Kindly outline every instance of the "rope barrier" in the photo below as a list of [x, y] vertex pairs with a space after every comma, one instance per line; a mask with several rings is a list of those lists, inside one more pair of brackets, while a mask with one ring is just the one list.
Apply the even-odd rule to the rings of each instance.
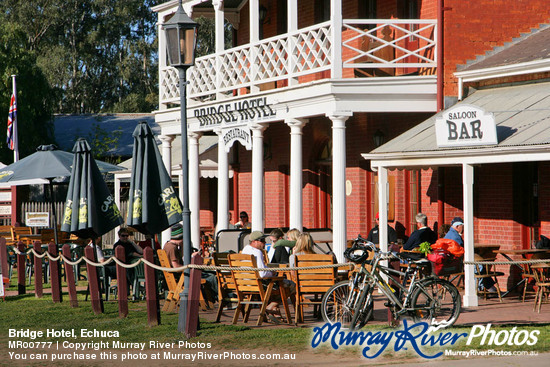
[[[14, 246], [13, 250], [18, 255], [29, 255], [30, 253], [39, 258], [43, 258], [47, 256], [51, 261], [57, 261], [61, 260], [69, 265], [74, 266], [79, 264], [83, 261], [93, 266], [104, 266], [108, 265], [114, 261], [116, 264], [128, 269], [136, 267], [142, 262], [148, 266], [160, 271], [171, 272], [181, 272], [187, 269], [191, 269], [210, 270], [215, 271], [219, 270], [232, 271], [258, 271], [285, 272], [303, 270], [313, 270], [342, 267], [349, 267], [351, 271], [355, 267], [355, 263], [342, 263], [303, 267], [262, 268], [244, 267], [215, 266], [211, 265], [197, 265], [191, 264], [175, 268], [166, 268], [150, 262], [142, 258], [130, 264], [125, 264], [114, 256], [101, 263], [95, 262], [83, 256], [75, 261], [69, 260], [62, 254], [54, 258], [47, 250], [43, 254], [39, 254], [32, 248], [29, 250], [22, 252]], [[550, 259], [537, 259], [533, 260], [505, 261], [464, 261], [464, 265], [517, 265], [530, 264], [549, 263]]]
[[73, 266], [77, 265], [83, 261], [93, 266], [100, 266], [104, 267], [114, 261], [117, 264], [127, 269], [137, 267], [141, 262], [159, 271], [174, 272], [181, 272], [187, 269], [214, 270], [224, 270], [229, 271], [233, 270], [238, 271], [269, 271], [273, 272], [285, 271], [312, 270], [341, 267], [349, 267], [351, 271], [354, 267], [354, 263], [349, 263], [331, 264], [315, 266], [305, 267], [262, 268], [244, 267], [214, 266], [210, 265], [197, 265], [191, 264], [175, 268], [166, 268], [150, 262], [142, 258], [139, 259], [131, 264], [125, 264], [114, 256], [101, 263], [95, 262], [83, 256], [76, 261], [72, 261], [68, 259], [62, 254], [56, 257], [54, 257], [47, 251], [39, 255], [34, 249], [32, 249], [22, 252], [16, 248], [12, 248], [17, 255], [28, 255], [31, 253], [39, 258], [43, 258], [47, 256], [51, 261], [57, 261], [61, 260], [69, 265]]

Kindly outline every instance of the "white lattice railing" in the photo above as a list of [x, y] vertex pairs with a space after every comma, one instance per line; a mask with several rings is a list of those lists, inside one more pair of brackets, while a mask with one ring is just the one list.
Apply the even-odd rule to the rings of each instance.
[[[227, 50], [221, 53], [198, 58], [194, 67], [188, 70], [188, 98], [198, 100], [215, 99], [219, 95], [232, 95], [239, 92], [242, 88], [249, 88], [252, 93], [257, 88], [261, 89], [266, 83], [283, 81], [282, 85], [310, 80], [311, 78], [299, 79], [303, 76], [329, 70], [332, 66], [333, 54], [332, 25], [329, 21], [293, 32]], [[377, 69], [385, 71], [387, 75], [399, 75], [415, 73], [424, 74], [434, 74], [436, 65], [436, 20], [358, 20], [354, 19], [343, 21], [342, 44], [342, 54], [337, 56], [343, 60], [343, 78], [356, 77], [350, 69]], [[160, 101], [165, 104], [179, 101], [178, 75], [175, 69], [168, 67], [160, 67]], [[366, 76], [377, 76], [381, 73], [373, 73]]]
[[[436, 68], [436, 48], [437, 20], [400, 20], [396, 19], [386, 20], [344, 20], [343, 43], [343, 68], [401, 68], [423, 68], [424, 70]], [[431, 69], [428, 73], [433, 73]]]

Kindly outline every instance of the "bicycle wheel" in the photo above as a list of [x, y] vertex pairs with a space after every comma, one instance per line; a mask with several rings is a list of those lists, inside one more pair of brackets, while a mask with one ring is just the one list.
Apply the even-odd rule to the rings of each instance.
[[323, 297], [321, 311], [323, 319], [326, 322], [332, 323], [340, 322], [343, 328], [349, 328], [350, 326], [353, 315], [353, 308], [347, 304], [350, 302], [349, 297], [351, 286], [350, 281], [343, 281], [334, 285], [327, 291]]
[[417, 321], [426, 321], [433, 326], [440, 326], [444, 328], [448, 327], [454, 324], [460, 314], [461, 302], [459, 293], [456, 287], [449, 282], [441, 279], [430, 279], [417, 285], [413, 291], [411, 298], [411, 308], [413, 308], [413, 318]]
[[369, 320], [372, 315], [373, 311], [373, 303], [372, 288], [368, 285], [366, 285], [359, 298], [357, 302], [351, 322], [350, 327], [351, 330], [359, 329], [363, 327]]

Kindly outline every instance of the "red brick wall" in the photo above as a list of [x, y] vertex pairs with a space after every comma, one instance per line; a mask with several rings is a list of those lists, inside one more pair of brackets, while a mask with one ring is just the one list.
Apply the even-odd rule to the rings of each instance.
[[445, 13], [444, 52], [445, 96], [457, 96], [457, 80], [452, 74], [457, 71], [457, 66], [464, 64], [470, 60], [474, 60], [478, 55], [482, 55], [496, 46], [500, 46], [523, 33], [528, 32], [539, 24], [548, 22], [550, 11], [550, 2], [546, 0], [514, 1], [504, 0], [478, 0], [474, 1], [454, 0], [445, 0], [445, 7], [450, 8]]

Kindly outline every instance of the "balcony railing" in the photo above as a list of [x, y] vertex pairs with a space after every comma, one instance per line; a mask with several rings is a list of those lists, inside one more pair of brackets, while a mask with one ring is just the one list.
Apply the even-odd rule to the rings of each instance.
[[[341, 42], [336, 47], [332, 39], [332, 23], [329, 21], [293, 32], [230, 49], [220, 53], [198, 58], [195, 66], [188, 71], [188, 95], [190, 99], [198, 101], [211, 100], [293, 85], [331, 77], [332, 59], [339, 56], [342, 61], [342, 78], [436, 74], [436, 20], [364, 20], [352, 19], [343, 21]], [[175, 103], [179, 102], [178, 76], [175, 69], [168, 67], [160, 67], [160, 100], [162, 104]], [[334, 55], [336, 48], [339, 55]]]

